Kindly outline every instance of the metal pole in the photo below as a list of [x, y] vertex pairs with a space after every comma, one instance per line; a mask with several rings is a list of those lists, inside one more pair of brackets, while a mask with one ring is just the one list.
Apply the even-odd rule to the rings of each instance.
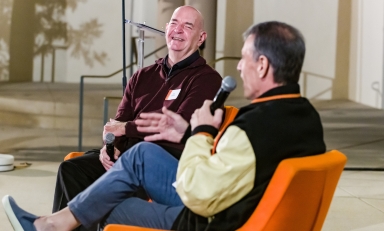
[[54, 83], [55, 81], [55, 53], [56, 50], [53, 46], [52, 51], [52, 58], [51, 73], [51, 83]]
[[165, 36], [165, 32], [159, 30], [141, 23], [137, 23], [130, 20], [125, 20], [125, 22], [135, 26], [139, 28], [139, 43], [138, 48], [139, 46], [138, 57], [138, 69], [140, 69], [143, 67], [144, 51], [144, 30], [147, 30], [160, 35]]
[[104, 111], [103, 115], [104, 113], [103, 118], [103, 127], [107, 122], [108, 115], [109, 99], [106, 97], [104, 97]]
[[[133, 63], [134, 54], [133, 50], [135, 45], [135, 41], [132, 37], [131, 35], [130, 49], [131, 47], [130, 58], [130, 63]], [[130, 76], [134, 75], [133, 74], [133, 64], [130, 68]], [[134, 61], [137, 62], [137, 60]]]
[[109, 104], [109, 100], [121, 100], [121, 97], [115, 97], [108, 96], [104, 97], [104, 104], [103, 109], [104, 107], [103, 116], [103, 127], [108, 121], [108, 112]]
[[[132, 37], [133, 33], [133, 29], [134, 28], [130, 27], [130, 31], [129, 33], [131, 42], [130, 40], [130, 63], [133, 63], [133, 56], [134, 58], [133, 53], [134, 55], [133, 50], [134, 49], [133, 46], [137, 47], [136, 46], [132, 41], [134, 41]], [[131, 19], [133, 16], [133, 11], [134, 5], [133, 0], [131, 0], [131, 4], [130, 15]], [[130, 68], [130, 76], [129, 74], [130, 78], [133, 74], [133, 67], [134, 69], [133, 64]], [[126, 23], [127, 21], [125, 20], [124, 22]], [[137, 61], [136, 59], [135, 61]]]
[[83, 113], [83, 103], [84, 85], [84, 76], [81, 76], [80, 85], [80, 90], [79, 109], [79, 130], [78, 147], [78, 151], [81, 152], [82, 150], [82, 131]]
[[122, 40], [123, 58], [123, 75], [122, 79], [123, 91], [123, 96], [124, 94], [127, 83], [126, 68], [126, 54], [125, 31], [125, 0], [122, 0]]
[[139, 32], [139, 38], [138, 42], [139, 42], [138, 62], [138, 69], [141, 69], [143, 66], [144, 49], [144, 30], [140, 29]]
[[[383, 70], [382, 68], [382, 78], [381, 82], [382, 81], [381, 96], [381, 109], [384, 110], [384, 66], [382, 66]], [[383, 65], [384, 63], [384, 49], [383, 50]], [[384, 45], [384, 41], [383, 39], [383, 43]], [[384, 46], [382, 47], [384, 48]]]
[[44, 57], [45, 53], [44, 55], [44, 50], [42, 50], [41, 57], [41, 69], [40, 82], [44, 82], [44, 68], [45, 70], [44, 63], [45, 61]]

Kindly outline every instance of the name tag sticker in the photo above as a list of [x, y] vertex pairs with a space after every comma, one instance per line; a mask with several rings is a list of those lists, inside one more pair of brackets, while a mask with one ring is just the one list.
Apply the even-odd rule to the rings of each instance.
[[181, 90], [182, 89], [177, 89], [175, 90], [169, 90], [169, 91], [165, 99], [166, 100], [173, 100], [177, 98]]

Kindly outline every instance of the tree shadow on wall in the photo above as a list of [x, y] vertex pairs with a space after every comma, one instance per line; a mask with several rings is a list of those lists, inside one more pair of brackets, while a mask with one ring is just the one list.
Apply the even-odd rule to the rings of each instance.
[[12, 4], [12, 0], [1, 0], [0, 3], [0, 57], [0, 81], [4, 81], [8, 80], [9, 76], [8, 68], [9, 64], [9, 46], [8, 42], [9, 42], [10, 31], [9, 31], [11, 15]]
[[107, 54], [104, 52], [99, 52], [92, 50], [92, 47], [94, 39], [98, 38], [103, 34], [101, 29], [102, 25], [95, 19], [93, 19], [88, 22], [83, 23], [80, 25], [80, 29], [74, 29], [69, 26], [68, 35], [68, 44], [70, 44], [72, 50], [70, 54], [75, 58], [83, 58], [85, 62], [88, 66], [93, 67], [94, 63], [97, 62], [105, 66], [105, 61], [107, 58]]
[[[75, 11], [80, 4], [88, 1], [86, 0], [13, 0], [12, 13], [7, 16], [10, 22], [10, 35], [8, 40], [4, 39], [5, 41], [9, 41], [9, 80], [13, 82], [26, 81], [32, 81], [33, 77], [33, 61], [34, 57], [41, 56], [41, 71], [43, 74], [45, 59], [46, 56], [52, 56], [52, 69], [54, 69], [54, 61], [55, 51], [59, 49], [69, 49], [71, 57], [78, 59], [84, 59], [86, 65], [92, 67], [97, 63], [104, 65], [108, 55], [102, 51], [98, 51], [93, 46], [94, 41], [102, 36], [102, 24], [98, 22], [98, 19], [91, 19], [80, 24], [78, 28], [72, 26], [65, 20], [65, 11], [68, 9]], [[1, 3], [0, 9], [6, 7], [6, 4]], [[1, 0], [7, 2], [9, 6], [12, 0]], [[0, 50], [2, 40], [0, 36]], [[1, 56], [0, 58], [0, 69], [1, 67]]]

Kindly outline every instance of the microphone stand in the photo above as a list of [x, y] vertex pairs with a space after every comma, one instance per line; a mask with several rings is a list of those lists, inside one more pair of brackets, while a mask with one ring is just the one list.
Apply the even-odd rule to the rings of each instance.
[[127, 84], [126, 67], [126, 45], [125, 40], [126, 42], [125, 33], [125, 0], [122, 0], [122, 40], [123, 58], [123, 75], [122, 79], [123, 91], [123, 97], [124, 95], [125, 89]]
[[144, 51], [144, 31], [146, 30], [160, 35], [165, 36], [165, 32], [162, 31], [146, 25], [141, 23], [137, 23], [130, 20], [125, 20], [125, 23], [127, 23], [137, 27], [139, 30], [139, 39], [138, 58], [138, 69], [140, 69], [143, 67]]

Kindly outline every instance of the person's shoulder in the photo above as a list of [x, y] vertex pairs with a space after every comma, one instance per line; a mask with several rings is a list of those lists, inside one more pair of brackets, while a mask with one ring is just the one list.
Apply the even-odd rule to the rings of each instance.
[[264, 121], [269, 120], [270, 114], [271, 114], [275, 113], [273, 111], [275, 107], [266, 102], [262, 102], [264, 103], [251, 103], [247, 105], [240, 108], [236, 118], [234, 122], [236, 122], [239, 124], [251, 124], [255, 123], [257, 124], [261, 122], [259, 121]]
[[199, 56], [199, 58], [194, 61], [190, 66], [190, 67], [195, 68], [206, 69], [206, 71], [216, 72], [217, 74], [217, 71], [207, 64], [206, 60], [201, 56]]
[[162, 66], [162, 62], [163, 58], [161, 58], [157, 60], [153, 64], [143, 67], [135, 72], [134, 75], [138, 77], [146, 74], [147, 73], [158, 72], [160, 71]]
[[189, 69], [197, 74], [197, 76], [210, 76], [210, 77], [218, 79], [221, 83], [222, 78], [220, 74], [213, 68], [207, 64], [204, 58], [200, 56], [198, 59], [189, 66]]
[[141, 70], [146, 71], [156, 69], [162, 66], [163, 64], [163, 59], [165, 58], [160, 58], [156, 60], [155, 63], [152, 64], [142, 68]]

